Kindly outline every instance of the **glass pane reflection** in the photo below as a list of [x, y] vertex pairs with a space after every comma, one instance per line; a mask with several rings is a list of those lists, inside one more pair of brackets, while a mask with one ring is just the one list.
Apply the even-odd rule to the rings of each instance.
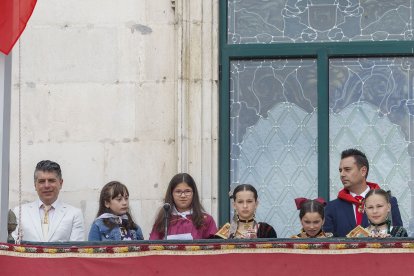
[[413, 21], [412, 12], [413, 0], [371, 0], [367, 1], [351, 0], [347, 1], [335, 0], [310, 0], [306, 1], [298, 0], [228, 0], [228, 44], [275, 43], [288, 42], [292, 43], [305, 42], [331, 42], [405, 40], [413, 40]]
[[298, 217], [293, 198], [300, 197], [316, 198], [317, 194], [317, 104], [316, 81], [316, 61], [312, 59], [300, 60], [270, 59], [268, 60], [241, 60], [231, 62], [230, 96], [231, 118], [231, 190], [238, 184], [247, 183], [254, 185], [258, 189], [260, 206], [256, 215], [259, 221], [265, 221], [273, 225], [277, 232], [279, 237], [287, 237], [297, 233], [300, 229]]
[[330, 194], [331, 198], [335, 198], [342, 185], [339, 179], [338, 167], [340, 158], [340, 153], [344, 148], [356, 147], [365, 152], [370, 162], [369, 181], [378, 183], [384, 189], [391, 190], [393, 195], [397, 197], [404, 224], [408, 229], [408, 222], [413, 213], [412, 200], [414, 157], [412, 143], [414, 138], [413, 127], [413, 96], [414, 58], [370, 58], [368, 59], [334, 59], [330, 60], [330, 153]]

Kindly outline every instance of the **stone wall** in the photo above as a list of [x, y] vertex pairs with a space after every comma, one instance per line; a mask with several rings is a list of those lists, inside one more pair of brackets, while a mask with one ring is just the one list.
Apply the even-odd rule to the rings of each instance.
[[196, 179], [205, 208], [217, 219], [217, 187], [218, 83], [217, 71], [218, 49], [218, 0], [127, 0], [53, 1], [39, 0], [27, 28], [13, 51], [13, 76], [10, 169], [10, 208], [19, 204], [19, 183], [21, 183], [21, 203], [34, 200], [36, 196], [33, 184], [33, 170], [38, 160], [49, 159], [59, 162], [63, 170], [64, 185], [60, 195], [63, 200], [82, 209], [85, 215], [87, 231], [96, 214], [100, 188], [110, 180], [119, 180], [129, 187], [132, 212], [147, 238], [156, 212], [160, 206], [170, 178], [177, 172], [189, 172]]

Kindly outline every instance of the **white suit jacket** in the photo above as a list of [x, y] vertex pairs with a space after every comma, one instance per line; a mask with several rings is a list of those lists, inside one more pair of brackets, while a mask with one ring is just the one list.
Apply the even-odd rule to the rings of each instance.
[[[55, 208], [53, 218], [50, 222], [49, 226], [48, 235], [46, 242], [56, 242], [79, 241], [85, 241], [84, 232], [84, 222], [81, 210], [58, 200], [55, 205]], [[38, 201], [33, 201], [35, 202], [28, 203], [21, 206], [21, 217], [22, 215], [21, 223], [12, 234], [13, 237], [16, 241], [18, 234], [18, 228], [22, 226], [22, 241], [35, 241], [40, 242], [44, 241], [43, 238], [41, 220]], [[15, 213], [18, 223], [19, 221], [19, 208], [17, 205], [13, 211]]]

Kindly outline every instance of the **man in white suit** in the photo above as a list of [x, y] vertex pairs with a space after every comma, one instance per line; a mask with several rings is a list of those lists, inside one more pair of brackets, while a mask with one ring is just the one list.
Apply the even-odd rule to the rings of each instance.
[[[58, 199], [58, 196], [63, 184], [62, 173], [58, 163], [48, 160], [42, 160], [37, 165], [34, 174], [34, 186], [39, 198], [35, 201], [21, 206], [21, 223], [13, 233], [13, 238], [16, 240], [18, 236], [18, 228], [21, 227], [22, 231], [22, 241], [52, 242], [84, 241], [84, 225], [83, 216], [81, 210], [65, 203]], [[13, 209], [19, 223], [19, 205]]]

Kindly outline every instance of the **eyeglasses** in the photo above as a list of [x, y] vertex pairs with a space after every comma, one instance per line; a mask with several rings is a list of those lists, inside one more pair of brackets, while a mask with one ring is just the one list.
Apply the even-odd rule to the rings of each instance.
[[191, 190], [183, 190], [185, 191], [179, 190], [174, 190], [173, 193], [175, 196], [179, 197], [183, 195], [184, 193], [184, 196], [188, 197], [188, 196], [192, 195], [193, 191]]

